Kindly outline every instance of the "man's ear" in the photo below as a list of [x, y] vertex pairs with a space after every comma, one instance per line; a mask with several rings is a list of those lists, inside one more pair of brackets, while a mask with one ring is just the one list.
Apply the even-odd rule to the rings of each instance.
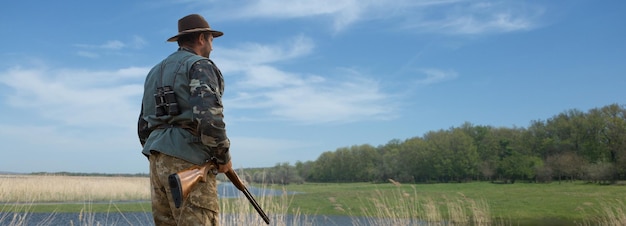
[[198, 35], [198, 39], [197, 41], [200, 45], [204, 45], [206, 41], [205, 37], [205, 33], [200, 33], [202, 34]]

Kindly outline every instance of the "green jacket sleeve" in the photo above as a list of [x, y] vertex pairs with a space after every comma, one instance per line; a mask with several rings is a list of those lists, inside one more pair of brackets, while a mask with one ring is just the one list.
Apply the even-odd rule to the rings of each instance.
[[213, 63], [207, 59], [203, 59], [194, 63], [189, 72], [190, 78], [190, 98], [189, 103], [191, 104], [193, 113], [193, 119], [197, 124], [197, 129], [198, 135], [203, 144], [209, 147], [215, 153], [211, 153], [212, 156], [216, 157], [218, 164], [224, 164], [231, 160], [229, 150], [230, 142], [226, 134], [223, 111], [222, 97], [224, 89], [224, 82], [221, 73]]

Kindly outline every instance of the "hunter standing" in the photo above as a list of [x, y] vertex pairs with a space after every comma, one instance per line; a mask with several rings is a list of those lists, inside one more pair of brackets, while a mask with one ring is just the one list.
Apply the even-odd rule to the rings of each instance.
[[182, 17], [178, 22], [178, 34], [168, 39], [167, 42], [178, 42], [179, 49], [152, 68], [145, 81], [141, 110], [138, 125], [138, 135], [143, 148], [142, 152], [149, 160], [153, 219], [156, 225], [218, 225], [219, 210], [215, 175], [209, 173], [207, 182], [199, 182], [193, 189], [180, 208], [174, 206], [168, 182], [168, 176], [181, 170], [210, 161], [218, 162], [220, 173], [226, 172], [231, 166], [229, 149], [230, 143], [227, 137], [223, 117], [222, 96], [224, 92], [224, 81], [221, 72], [209, 58], [212, 48], [213, 39], [222, 36], [222, 32], [211, 29], [207, 21], [197, 13]]

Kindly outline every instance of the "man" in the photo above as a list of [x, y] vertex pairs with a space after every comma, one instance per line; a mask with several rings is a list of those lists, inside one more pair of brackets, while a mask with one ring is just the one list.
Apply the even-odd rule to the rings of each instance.
[[168, 182], [169, 175], [195, 165], [201, 165], [211, 160], [218, 164], [218, 172], [225, 173], [231, 166], [229, 149], [230, 143], [226, 135], [223, 113], [222, 97], [224, 90], [224, 82], [221, 72], [209, 58], [212, 48], [212, 39], [222, 36], [222, 32], [211, 29], [207, 21], [201, 15], [191, 14], [178, 20], [178, 34], [168, 39], [169, 42], [178, 42], [179, 49], [152, 68], [145, 81], [141, 113], [139, 117], [138, 128], [139, 139], [143, 147], [142, 153], [148, 157], [150, 165], [150, 174], [153, 217], [156, 225], [218, 225], [218, 205], [215, 175], [209, 173], [207, 182], [201, 182], [195, 185], [179, 208], [175, 208]]

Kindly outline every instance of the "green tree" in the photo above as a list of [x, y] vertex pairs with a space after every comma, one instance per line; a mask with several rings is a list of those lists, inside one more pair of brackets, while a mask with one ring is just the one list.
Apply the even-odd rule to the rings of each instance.
[[322, 153], [316, 160], [311, 173], [311, 178], [313, 181], [324, 182], [330, 182], [335, 181], [334, 173], [337, 169], [333, 164], [333, 159], [336, 153], [328, 151]]
[[312, 179], [311, 176], [315, 162], [313, 161], [308, 161], [304, 162], [298, 161], [295, 164], [295, 168], [298, 173], [299, 176], [305, 180], [310, 180]]
[[432, 153], [428, 151], [426, 147], [426, 143], [423, 138], [418, 137], [414, 137], [405, 141], [401, 147], [398, 154], [402, 157], [399, 160], [399, 170], [407, 173], [407, 175], [402, 182], [413, 182], [417, 181], [422, 182], [428, 182], [432, 179], [433, 171], [433, 164]]
[[578, 178], [582, 175], [583, 169], [587, 163], [585, 159], [573, 152], [565, 152], [549, 156], [545, 161], [547, 166], [551, 169], [553, 174], [557, 176], [559, 180], [559, 182], [565, 177], [571, 181]]
[[354, 166], [356, 172], [355, 172], [353, 176], [356, 181], [374, 181], [379, 175], [377, 164], [381, 158], [376, 148], [370, 145], [366, 144], [367, 145], [353, 146], [352, 148], [352, 152], [355, 157], [356, 164]]
[[601, 136], [606, 145], [609, 152], [609, 162], [616, 164], [616, 172], [623, 177], [626, 175], [626, 109], [622, 108], [616, 104], [611, 104], [613, 105], [606, 106], [601, 109], [605, 123], [605, 129], [602, 133]]
[[517, 152], [513, 152], [505, 158], [500, 162], [500, 167], [502, 171], [504, 177], [511, 181], [511, 183], [515, 183], [517, 179], [518, 180], [526, 180], [534, 178], [536, 172], [543, 164], [541, 159], [537, 157], [531, 156], [523, 155]]
[[462, 129], [453, 129], [446, 131], [441, 130], [439, 131], [426, 134], [425, 138], [426, 144], [426, 150], [432, 153], [432, 156], [434, 172], [440, 180], [446, 181], [451, 180], [459, 181], [469, 179], [477, 175], [479, 163], [478, 153], [471, 137], [465, 133]]
[[534, 179], [538, 181], [551, 181], [554, 176], [571, 180], [583, 177], [605, 178], [607, 171], [612, 170], [613, 179], [626, 179], [626, 111], [621, 105], [613, 104], [600, 108], [594, 108], [587, 113], [574, 109], [565, 111], [545, 120], [532, 120], [528, 129], [518, 127], [508, 128], [504, 127], [476, 126], [466, 122], [457, 128], [427, 132], [423, 137], [414, 137], [403, 141], [396, 139], [375, 148], [370, 145], [356, 145], [344, 148], [339, 148], [333, 152], [325, 152], [315, 161], [306, 163], [296, 163], [295, 169], [299, 176], [314, 181], [327, 182], [350, 181], [385, 181], [390, 178], [403, 182], [458, 181], [476, 178], [493, 179], [508, 179], [512, 181], [523, 179]]
[[268, 178], [270, 182], [280, 184], [287, 185], [291, 183], [302, 183], [303, 179], [299, 176], [294, 166], [292, 166], [287, 162], [283, 162], [285, 163], [279, 163], [269, 170], [269, 174]]

